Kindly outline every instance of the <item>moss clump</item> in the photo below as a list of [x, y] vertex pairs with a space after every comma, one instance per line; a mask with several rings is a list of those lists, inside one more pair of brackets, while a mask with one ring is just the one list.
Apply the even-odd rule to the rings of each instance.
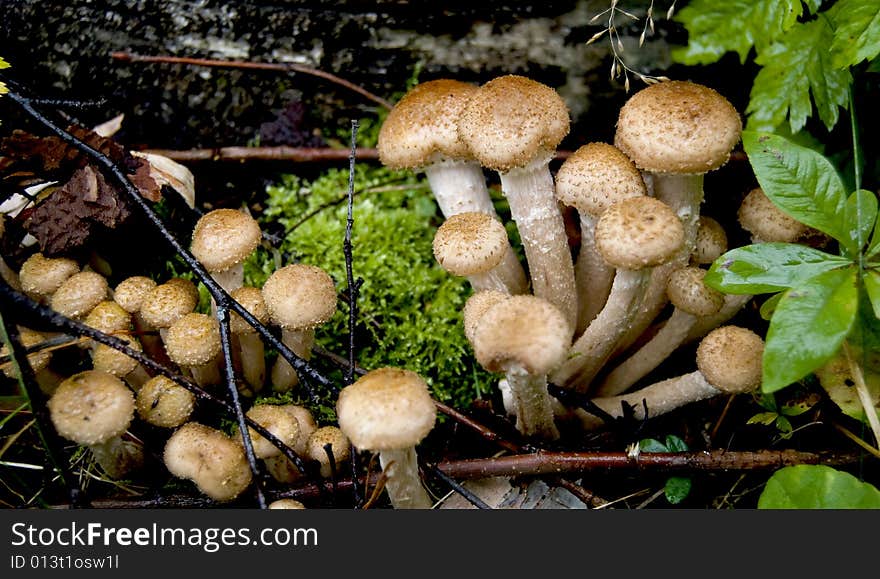
[[[360, 165], [355, 168], [352, 240], [353, 276], [363, 280], [358, 301], [357, 364], [366, 369], [389, 365], [411, 369], [425, 378], [438, 399], [463, 408], [490, 389], [496, 379], [477, 364], [462, 330], [461, 310], [472, 290], [465, 279], [452, 277], [439, 267], [432, 254], [432, 240], [441, 217], [426, 182], [409, 172], [394, 172], [384, 168]], [[289, 174], [278, 184], [268, 187], [264, 213], [260, 216], [265, 229], [282, 226], [285, 232], [279, 248], [285, 263], [298, 261], [319, 266], [329, 273], [340, 290], [348, 290], [343, 247], [347, 220], [348, 170], [331, 169], [310, 183]], [[329, 352], [348, 357], [348, 309], [343, 303], [330, 322], [316, 331], [317, 344]], [[259, 251], [245, 263], [246, 284], [260, 286], [275, 267], [270, 255]]]

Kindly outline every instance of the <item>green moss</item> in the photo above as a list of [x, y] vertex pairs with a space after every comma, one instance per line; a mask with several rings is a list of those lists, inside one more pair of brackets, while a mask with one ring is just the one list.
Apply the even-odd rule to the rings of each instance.
[[[352, 228], [353, 276], [363, 280], [358, 301], [359, 319], [356, 348], [356, 362], [366, 370], [388, 365], [409, 368], [424, 377], [438, 399], [463, 408], [490, 389], [496, 379], [477, 365], [462, 329], [461, 311], [472, 290], [465, 279], [451, 276], [437, 265], [432, 252], [433, 236], [441, 217], [425, 181], [409, 172], [394, 172], [384, 168], [361, 165], [355, 167], [355, 197]], [[284, 226], [285, 236], [279, 249], [287, 262], [299, 261], [319, 266], [331, 275], [340, 291], [348, 289], [343, 248], [347, 216], [348, 169], [331, 169], [314, 181], [308, 182], [287, 174], [278, 185], [269, 187], [265, 210], [260, 218], [265, 226], [274, 221]], [[348, 357], [348, 308], [342, 302], [331, 322], [317, 330], [317, 343], [329, 352]], [[266, 252], [253, 255], [245, 264], [246, 281], [259, 286], [276, 266]]]

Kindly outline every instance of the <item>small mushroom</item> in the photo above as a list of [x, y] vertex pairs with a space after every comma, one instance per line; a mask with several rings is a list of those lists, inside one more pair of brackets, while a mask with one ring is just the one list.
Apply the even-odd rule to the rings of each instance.
[[473, 84], [451, 79], [438, 79], [418, 84], [406, 93], [388, 114], [380, 129], [377, 145], [380, 160], [387, 168], [398, 169], [423, 170], [441, 213], [447, 218], [462, 212], [482, 212], [495, 216], [495, 209], [489, 194], [482, 168], [459, 137], [457, 130], [457, 121], [466, 102], [478, 88]]
[[149, 327], [157, 329], [162, 341], [166, 340], [167, 330], [174, 322], [183, 316], [194, 311], [198, 303], [198, 293], [189, 281], [177, 279], [169, 280], [164, 283], [157, 285], [146, 293], [142, 300], [140, 308], [140, 315], [143, 321]]
[[485, 213], [475, 212], [464, 212], [452, 216], [445, 220], [437, 230], [433, 239], [433, 253], [438, 263], [450, 274], [467, 278], [474, 291], [495, 290], [511, 294], [520, 294], [528, 292], [528, 280], [524, 270], [510, 243], [505, 227], [498, 219]]
[[139, 444], [123, 440], [122, 436], [133, 419], [135, 406], [133, 394], [120, 379], [108, 373], [95, 370], [87, 370], [73, 375], [61, 382], [47, 404], [52, 422], [59, 435], [78, 444], [87, 446], [102, 469], [112, 478], [120, 478], [143, 465], [143, 449]]
[[145, 276], [131, 276], [122, 280], [113, 290], [113, 300], [130, 314], [134, 332], [138, 337], [145, 352], [152, 357], [161, 359], [162, 353], [162, 344], [161, 339], [157, 334], [157, 329], [146, 322], [141, 310], [144, 300], [151, 290], [157, 286], [156, 282]]
[[39, 252], [32, 255], [22, 263], [18, 276], [22, 291], [38, 303], [48, 304], [52, 296], [62, 283], [74, 274], [80, 271], [80, 265], [72, 259], [60, 257], [54, 258], [48, 258]]
[[189, 372], [195, 382], [202, 387], [218, 384], [222, 382], [220, 358], [221, 346], [219, 323], [216, 318], [205, 314], [193, 312], [183, 316], [168, 327], [165, 339], [165, 347], [170, 359], [182, 369]]
[[203, 494], [219, 502], [227, 502], [236, 498], [247, 489], [252, 480], [252, 474], [246, 458], [243, 446], [221, 431], [196, 422], [187, 422], [176, 430], [167, 440], [163, 455], [166, 468], [175, 477], [191, 480]]
[[484, 84], [471, 96], [458, 119], [459, 135], [482, 165], [498, 173], [501, 185], [523, 245], [534, 295], [544, 298], [560, 309], [574, 327], [577, 315], [577, 300], [573, 260], [561, 210], [555, 196], [555, 187], [549, 164], [560, 142], [569, 133], [570, 123], [568, 108], [561, 96], [550, 87], [525, 77], [516, 75], [506, 75], [495, 78]]
[[[261, 391], [265, 382], [266, 373], [265, 354], [265, 347], [262, 336], [257, 333], [256, 329], [235, 312], [230, 313], [230, 328], [232, 343], [233, 360], [235, 365], [240, 367], [243, 378], [250, 387], [251, 394]], [[261, 289], [248, 286], [242, 286], [231, 292], [230, 296], [240, 304], [262, 324], [269, 324], [269, 313]]]
[[[246, 413], [247, 417], [264, 428], [288, 447], [292, 447], [299, 436], [299, 424], [296, 418], [279, 405], [267, 404], [259, 404], [250, 408]], [[252, 444], [255, 457], [259, 459], [264, 459], [281, 455], [283, 451], [252, 428], [248, 427], [248, 431]]]
[[495, 290], [485, 290], [473, 293], [466, 301], [463, 310], [463, 329], [465, 336], [470, 343], [473, 343], [473, 339], [480, 320], [485, 312], [495, 304], [505, 300], [510, 297], [507, 293]]
[[[306, 407], [294, 404], [283, 404], [279, 407], [293, 416], [299, 424], [299, 434], [297, 438], [290, 446], [298, 456], [305, 457], [307, 453], [307, 444], [308, 438], [318, 427], [312, 414]], [[302, 473], [290, 459], [283, 455], [278, 455], [264, 459], [267, 470], [272, 477], [279, 482], [286, 483], [292, 483], [301, 477]]]
[[[150, 379], [150, 375], [139, 361], [109, 345], [98, 343], [91, 350], [92, 365], [93, 369], [107, 372], [124, 380], [132, 390], [136, 392]], [[120, 334], [115, 337], [125, 342], [127, 346], [136, 351], [141, 352], [142, 348], [140, 343], [132, 334]]]
[[162, 375], [157, 375], [146, 382], [138, 391], [136, 397], [136, 408], [139, 417], [147, 423], [164, 428], [176, 428], [188, 421], [194, 409], [195, 397], [190, 391]]
[[357, 449], [378, 452], [381, 466], [386, 476], [385, 488], [394, 509], [430, 509], [432, 502], [419, 477], [416, 447], [433, 428], [436, 418], [436, 409], [425, 381], [416, 373], [405, 369], [386, 367], [370, 371], [340, 391], [336, 407], [339, 427]]
[[[49, 350], [39, 350], [26, 356], [34, 372], [36, 382], [43, 394], [52, 395], [60, 383], [64, 378], [56, 372], [49, 366], [53, 353]], [[20, 341], [24, 349], [39, 345], [45, 342], [47, 338], [44, 334], [25, 327], [18, 327]], [[17, 373], [11, 360], [3, 366], [3, 373], [10, 378], [17, 378]], [[0, 357], [9, 355], [9, 347], [4, 343], [0, 349]]]
[[242, 211], [228, 208], [222, 208], [207, 212], [198, 220], [193, 230], [190, 249], [194, 257], [199, 260], [212, 277], [227, 293], [243, 285], [243, 262], [250, 256], [260, 243], [262, 235], [259, 225], [254, 218]]
[[325, 478], [329, 478], [343, 470], [346, 462], [350, 456], [351, 443], [339, 427], [330, 425], [318, 428], [308, 437], [306, 455], [320, 464], [320, 475]]
[[[624, 404], [633, 408], [634, 418], [639, 420], [656, 417], [686, 405], [723, 394], [737, 394], [756, 390], [761, 385], [762, 371], [763, 339], [750, 330], [736, 326], [723, 326], [708, 333], [699, 344], [696, 355], [697, 370], [692, 372], [658, 382], [623, 395], [593, 398], [592, 402], [613, 417], [622, 417]], [[582, 409], [576, 409], [575, 413], [585, 429], [591, 430], [602, 427], [604, 421]]]
[[691, 265], [708, 265], [728, 250], [728, 241], [726, 232], [721, 224], [714, 218], [704, 215], [700, 215], [698, 225], [694, 250], [690, 262]]
[[75, 320], [82, 320], [100, 303], [109, 297], [109, 286], [106, 278], [97, 272], [85, 270], [75, 273], [63, 281], [52, 295], [50, 302], [50, 307], [60, 314]]

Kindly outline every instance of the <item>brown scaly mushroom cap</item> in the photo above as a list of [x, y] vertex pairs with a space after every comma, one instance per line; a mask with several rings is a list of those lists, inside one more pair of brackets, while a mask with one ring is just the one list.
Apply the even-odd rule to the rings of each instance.
[[[93, 369], [109, 373], [118, 377], [123, 378], [137, 368], [139, 364], [137, 360], [114, 348], [105, 344], [97, 343], [94, 348], [91, 355]], [[118, 338], [125, 342], [127, 346], [136, 351], [141, 352], [142, 347], [139, 341], [132, 336], [128, 335], [117, 335]]]
[[252, 476], [242, 445], [232, 439], [223, 432], [198, 423], [188, 422], [176, 430], [167, 441], [164, 451], [164, 461], [167, 469], [174, 476], [190, 480], [195, 483], [201, 492], [212, 499], [223, 502], [235, 499], [249, 486]]
[[79, 319], [86, 315], [96, 306], [107, 298], [109, 294], [109, 286], [105, 277], [93, 271], [79, 271], [68, 278], [61, 284], [52, 296], [50, 303], [51, 308], [61, 314], [73, 319]]
[[694, 316], [707, 316], [718, 312], [724, 303], [724, 298], [723, 294], [714, 289], [706, 286], [703, 282], [707, 270], [697, 267], [683, 267], [671, 273], [667, 282], [667, 295], [671, 303], [676, 307]]
[[715, 219], [704, 215], [700, 215], [699, 219], [694, 252], [691, 259], [692, 263], [699, 265], [705, 265], [710, 264], [728, 250], [728, 241], [726, 233], [722, 225]]
[[168, 327], [165, 343], [166, 350], [170, 359], [175, 363], [182, 366], [197, 366], [209, 363], [220, 353], [221, 347], [219, 324], [217, 319], [205, 314], [193, 312], [185, 315]]
[[531, 295], [515, 295], [492, 306], [481, 316], [472, 339], [477, 361], [490, 372], [504, 372], [510, 366], [522, 367], [528, 374], [543, 375], [548, 373], [564, 360], [571, 343], [573, 329], [558, 308], [545, 300]]
[[433, 253], [439, 264], [452, 275], [461, 276], [468, 276], [488, 271], [500, 264], [510, 243], [504, 225], [497, 219], [491, 215], [479, 212], [466, 212], [450, 216], [438, 227], [433, 240]]
[[[278, 405], [262, 404], [251, 407], [247, 412], [246, 416], [264, 428], [289, 447], [293, 448], [299, 436], [299, 424], [295, 417]], [[255, 457], [263, 459], [281, 455], [281, 450], [268, 440], [258, 433], [252, 428], [248, 426], [248, 433], [251, 439]]]
[[389, 449], [403, 449], [415, 446], [433, 429], [436, 418], [436, 409], [426, 383], [417, 373], [404, 369], [386, 367], [370, 371], [352, 384], [342, 389], [337, 399], [337, 413], [339, 426], [355, 447], [363, 450], [378, 451]]
[[580, 214], [586, 214], [597, 219], [611, 204], [623, 199], [646, 195], [647, 188], [640, 172], [629, 158], [621, 151], [612, 145], [600, 142], [592, 142], [580, 147], [561, 164], [556, 176], [556, 196], [563, 204], [576, 208]]
[[34, 253], [22, 265], [19, 272], [19, 280], [21, 284], [22, 291], [33, 298], [40, 298], [49, 296], [55, 292], [65, 280], [81, 270], [76, 261], [68, 258], [47, 258], [41, 253]]
[[319, 428], [310, 435], [307, 441], [307, 448], [306, 453], [308, 457], [319, 462], [321, 476], [328, 477], [332, 475], [332, 471], [329, 457], [324, 447], [329, 443], [336, 465], [337, 472], [343, 468], [344, 463], [350, 456], [350, 449], [351, 443], [340, 428], [331, 425]]
[[569, 111], [565, 102], [554, 89], [531, 79], [515, 75], [506, 75], [489, 80], [472, 95], [461, 114], [458, 124], [459, 135], [483, 166], [501, 172], [525, 166], [538, 157], [552, 154], [570, 129]]
[[463, 311], [463, 325], [465, 335], [469, 342], [473, 344], [473, 337], [479, 324], [479, 321], [488, 309], [496, 304], [509, 298], [509, 294], [495, 290], [485, 290], [473, 293], [466, 301]]
[[760, 187], [750, 191], [743, 200], [738, 210], [738, 219], [741, 226], [752, 235], [754, 240], [764, 242], [793, 242], [807, 235], [810, 228], [786, 214], [773, 203]]
[[291, 415], [297, 420], [299, 427], [299, 435], [293, 445], [291, 446], [298, 455], [304, 455], [306, 452], [306, 446], [308, 438], [318, 427], [318, 426], [311, 412], [304, 406], [293, 404], [284, 404], [279, 407]]
[[[38, 345], [44, 342], [46, 338], [42, 333], [23, 327], [18, 327], [21, 345], [25, 348]], [[35, 373], [46, 368], [51, 360], [52, 354], [50, 350], [42, 350], [34, 353], [28, 354], [28, 360]], [[3, 371], [6, 376], [12, 378], [16, 377], [16, 375], [13, 364], [9, 363], [3, 367]], [[9, 347], [4, 343], [0, 349], [0, 356], [5, 356], [9, 355]]]
[[195, 402], [195, 396], [185, 388], [177, 384], [170, 379], [162, 375], [157, 375], [143, 384], [136, 397], [136, 407], [139, 418], [155, 426], [166, 428], [173, 428], [184, 424], [189, 418], [194, 408]]
[[331, 277], [319, 267], [305, 264], [291, 264], [274, 271], [263, 285], [262, 291], [272, 322], [283, 328], [292, 329], [312, 329], [328, 321], [335, 312], [337, 300], [335, 286]]
[[[231, 292], [229, 296], [238, 302], [262, 324], [267, 324], [270, 318], [268, 309], [261, 289], [255, 287], [243, 286]], [[233, 334], [248, 333], [254, 333], [257, 331], [239, 315], [235, 312], [231, 312], [230, 317], [230, 330]]]
[[478, 89], [475, 85], [451, 79], [439, 79], [417, 84], [391, 110], [380, 128], [377, 145], [379, 157], [383, 165], [393, 169], [416, 169], [443, 158], [452, 159], [467, 159], [471, 157], [466, 145], [460, 141], [457, 131], [457, 122], [467, 100]]
[[740, 393], [755, 390], [762, 384], [762, 359], [764, 343], [761, 337], [750, 330], [736, 326], [722, 326], [707, 334], [699, 344], [696, 355], [698, 369], [712, 386], [727, 393]]
[[166, 328], [182, 316], [192, 312], [198, 304], [198, 295], [190, 291], [186, 285], [180, 281], [175, 282], [169, 281], [158, 285], [148, 292], [143, 300], [140, 311], [141, 316], [146, 323], [156, 328]]
[[133, 419], [135, 406], [133, 394], [120, 379], [108, 373], [95, 370], [88, 370], [73, 375], [62, 382], [47, 403], [53, 423], [60, 436], [82, 445], [95, 445], [123, 434]]
[[210, 272], [223, 272], [244, 261], [257, 247], [261, 240], [261, 230], [255, 219], [242, 211], [226, 208], [213, 210], [203, 215], [194, 226], [190, 251]]
[[130, 276], [119, 283], [115, 288], [113, 292], [113, 299], [124, 309], [131, 314], [138, 313], [145, 298], [152, 289], [156, 287], [156, 282], [149, 278], [144, 276]]
[[95, 306], [84, 319], [83, 323], [106, 334], [128, 333], [131, 329], [131, 314], [115, 301], [111, 300], [104, 300]]
[[668, 205], [654, 198], [645, 196], [627, 199], [616, 203], [603, 213], [597, 222], [595, 230], [595, 242], [597, 249], [606, 261], [614, 267], [634, 270], [658, 265], [666, 261], [680, 249], [684, 241], [684, 229], [681, 221]]
[[655, 173], [701, 174], [718, 168], [726, 163], [733, 148], [740, 139], [742, 128], [741, 118], [731, 103], [714, 89], [687, 81], [666, 81], [648, 86], [633, 95], [620, 110], [614, 144], [630, 158], [639, 169]]

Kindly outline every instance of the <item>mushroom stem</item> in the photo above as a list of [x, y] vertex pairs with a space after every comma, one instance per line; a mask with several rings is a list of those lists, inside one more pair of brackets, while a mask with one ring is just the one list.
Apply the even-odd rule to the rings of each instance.
[[527, 165], [499, 173], [502, 187], [523, 244], [534, 294], [545, 299], [559, 308], [574, 328], [577, 314], [577, 302], [573, 261], [566, 234], [563, 217], [556, 200], [554, 183], [549, 168], [550, 155], [544, 154], [537, 157]]
[[575, 276], [579, 308], [576, 335], [580, 335], [595, 318], [604, 306], [613, 283], [615, 270], [603, 260], [596, 248], [594, 240], [595, 219], [588, 215], [580, 215], [581, 229], [581, 244], [575, 264]]
[[216, 271], [209, 273], [215, 282], [223, 288], [227, 293], [231, 293], [243, 285], [244, 268], [241, 262], [223, 271]]
[[144, 463], [144, 453], [141, 445], [132, 441], [124, 441], [120, 435], [99, 443], [87, 445], [98, 465], [112, 478], [117, 479], [138, 468]]
[[725, 294], [723, 304], [717, 313], [706, 316], [701, 316], [689, 331], [685, 339], [684, 344], [701, 338], [714, 329], [722, 325], [734, 317], [754, 296], [749, 294]]
[[[297, 330], [285, 328], [282, 332], [282, 342], [298, 356], [305, 360], [310, 360], [312, 348], [315, 342], [315, 334], [314, 329]], [[291, 364], [283, 357], [279, 355], [271, 371], [271, 380], [273, 389], [277, 392], [285, 392], [296, 386], [299, 382], [297, 374]]]
[[240, 359], [242, 374], [244, 379], [255, 391], [259, 391], [265, 381], [265, 346], [261, 336], [255, 332], [244, 332], [236, 334], [234, 338], [237, 342], [238, 348], [234, 351], [238, 352]]
[[194, 381], [201, 387], [211, 386], [222, 383], [223, 380], [220, 369], [219, 357], [204, 364], [186, 366], [186, 368], [190, 373]]
[[477, 273], [466, 276], [469, 283], [475, 292], [484, 291], [497, 291], [512, 294], [525, 294], [528, 290], [528, 283], [523, 270], [512, 248], [508, 248], [500, 264], [487, 272]]
[[516, 418], [516, 427], [519, 432], [528, 437], [536, 436], [548, 440], [554, 440], [559, 438], [560, 434], [556, 426], [552, 401], [547, 389], [547, 379], [545, 375], [531, 375], [522, 368], [513, 368], [505, 371], [505, 377], [513, 399], [513, 407]]
[[442, 214], [447, 218], [453, 215], [466, 212], [481, 212], [495, 216], [496, 212], [487, 188], [486, 179], [481, 166], [476, 161], [445, 159], [428, 164], [423, 168], [433, 194]]
[[385, 487], [394, 509], [431, 509], [433, 503], [424, 488], [418, 475], [419, 470], [416, 451], [414, 447], [399, 449], [384, 449], [379, 451], [380, 464], [386, 475]]

